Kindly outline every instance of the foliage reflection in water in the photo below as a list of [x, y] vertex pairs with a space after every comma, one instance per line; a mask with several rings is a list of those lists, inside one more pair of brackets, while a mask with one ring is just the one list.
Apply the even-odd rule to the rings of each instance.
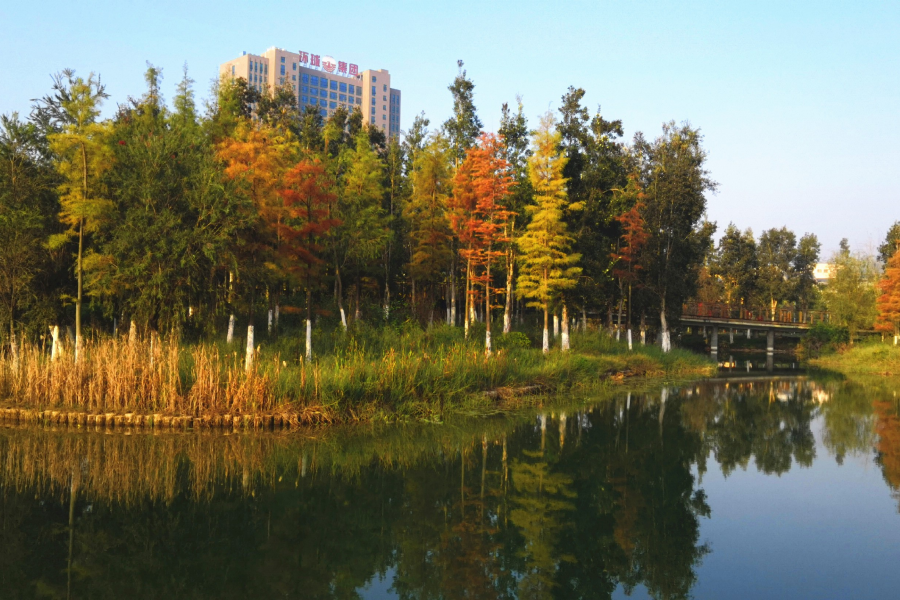
[[394, 598], [602, 598], [638, 590], [655, 598], [682, 598], [695, 591], [700, 565], [714, 548], [701, 537], [701, 525], [713, 512], [700, 480], [713, 460], [724, 475], [748, 468], [779, 476], [812, 464], [816, 456], [815, 423], [822, 423], [822, 445], [837, 461], [873, 452], [892, 495], [900, 488], [900, 423], [895, 393], [872, 386], [835, 381], [749, 378], [742, 380], [714, 380], [642, 394], [624, 394], [600, 405], [431, 425], [331, 429], [299, 435], [127, 434], [0, 428], [0, 588], [5, 598], [59, 597], [324, 598], [374, 597], [367, 585], [381, 580]]

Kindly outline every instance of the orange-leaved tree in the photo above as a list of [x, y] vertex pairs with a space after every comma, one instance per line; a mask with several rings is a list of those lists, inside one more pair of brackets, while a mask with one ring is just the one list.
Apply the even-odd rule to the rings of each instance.
[[509, 165], [503, 157], [503, 148], [500, 140], [495, 134], [481, 134], [478, 145], [469, 150], [467, 157], [473, 164], [473, 174], [472, 185], [476, 200], [474, 216], [477, 223], [476, 265], [480, 265], [484, 271], [475, 279], [483, 284], [485, 295], [485, 319], [486, 329], [485, 348], [486, 354], [490, 355], [492, 350], [491, 337], [491, 264], [505, 255], [504, 249], [498, 249], [498, 245], [509, 240], [506, 236], [507, 224], [514, 213], [508, 207], [512, 179], [509, 173]]
[[253, 304], [256, 288], [253, 280], [264, 281], [271, 271], [264, 267], [271, 264], [278, 242], [279, 230], [277, 226], [284, 218], [284, 206], [278, 192], [284, 174], [296, 149], [296, 144], [287, 142], [266, 126], [258, 127], [246, 119], [235, 128], [232, 135], [223, 139], [217, 146], [217, 156], [224, 165], [223, 172], [225, 179], [232, 185], [233, 193], [244, 197], [246, 210], [251, 212], [255, 226], [244, 236], [242, 251], [230, 278], [229, 301], [231, 309], [227, 341], [231, 342], [234, 326], [234, 282], [243, 282], [247, 285], [240, 291], [248, 297], [248, 315], [252, 326]]
[[322, 255], [325, 249], [322, 238], [340, 222], [331, 216], [337, 197], [332, 191], [333, 183], [319, 159], [304, 157], [284, 174], [283, 185], [278, 193], [283, 203], [281, 217], [276, 224], [278, 243], [276, 257], [281, 268], [305, 288], [306, 359], [312, 359], [311, 333], [312, 299], [312, 290], [321, 285], [325, 261]]
[[474, 161], [468, 155], [459, 166], [453, 180], [453, 191], [448, 200], [448, 213], [450, 227], [459, 243], [459, 253], [465, 264], [465, 279], [466, 299], [464, 315], [465, 336], [468, 337], [469, 326], [474, 319], [474, 289], [472, 278], [474, 271], [474, 263], [477, 258], [480, 239], [478, 232], [480, 224], [480, 220], [475, 213], [478, 200], [474, 186]]
[[888, 261], [883, 278], [877, 284], [878, 289], [881, 293], [877, 299], [877, 316], [875, 324], [876, 330], [894, 334], [894, 343], [896, 344], [900, 335], [900, 249], [898, 249]]
[[627, 289], [627, 305], [628, 309], [627, 328], [630, 336], [632, 315], [631, 311], [633, 286], [639, 279], [641, 251], [649, 238], [642, 212], [644, 205], [645, 194], [639, 182], [636, 174], [631, 174], [623, 195], [629, 203], [633, 203], [630, 209], [614, 218], [621, 225], [623, 233], [620, 237], [620, 244], [611, 256], [614, 261], [613, 274], [618, 280], [620, 298], [617, 323], [621, 325]]

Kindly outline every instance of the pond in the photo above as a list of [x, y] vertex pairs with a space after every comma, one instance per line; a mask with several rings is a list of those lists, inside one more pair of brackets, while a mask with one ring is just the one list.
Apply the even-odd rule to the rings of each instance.
[[565, 598], [886, 598], [900, 595], [900, 407], [895, 390], [882, 381], [854, 384], [833, 377], [743, 375], [640, 392], [622, 392], [594, 403], [431, 424], [338, 428], [286, 434], [139, 433], [0, 427], [0, 595], [4, 598]]

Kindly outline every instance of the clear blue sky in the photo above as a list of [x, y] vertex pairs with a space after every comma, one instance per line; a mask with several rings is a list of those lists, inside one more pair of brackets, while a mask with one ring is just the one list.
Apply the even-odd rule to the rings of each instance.
[[331, 55], [366, 68], [387, 68], [403, 94], [403, 128], [408, 127], [415, 113], [423, 110], [435, 125], [447, 118], [452, 105], [447, 86], [456, 74], [456, 60], [462, 58], [476, 86], [476, 105], [487, 129], [496, 129], [501, 105], [521, 94], [533, 124], [547, 108], [556, 109], [569, 84], [585, 88], [592, 111], [601, 104], [605, 118], [623, 120], [628, 138], [637, 130], [654, 137], [665, 120], [687, 120], [704, 131], [710, 169], [721, 190], [709, 201], [709, 216], [723, 230], [730, 220], [757, 233], [774, 225], [818, 234], [827, 255], [845, 236], [860, 250], [877, 246], [891, 222], [900, 218], [900, 33], [900, 2], [771, 1], [541, 2], [311, 2], [97, 2], [18, 2], [0, 4], [2, 67], [0, 71], [0, 112], [28, 112], [30, 100], [48, 92], [51, 73], [70, 66], [81, 73], [100, 72], [112, 96], [106, 113], [130, 95], [141, 95], [146, 61], [163, 68], [169, 99], [186, 61], [200, 96], [204, 98], [219, 64], [246, 51], [259, 53], [272, 46]]

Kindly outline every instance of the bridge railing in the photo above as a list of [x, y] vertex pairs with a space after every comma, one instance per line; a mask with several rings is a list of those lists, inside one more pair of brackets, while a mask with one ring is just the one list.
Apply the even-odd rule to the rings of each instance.
[[711, 318], [741, 321], [810, 325], [829, 321], [829, 313], [822, 311], [806, 311], [789, 308], [772, 311], [761, 309], [749, 309], [743, 306], [737, 306], [721, 303], [705, 303], [694, 302], [684, 304], [682, 314], [688, 317]]

